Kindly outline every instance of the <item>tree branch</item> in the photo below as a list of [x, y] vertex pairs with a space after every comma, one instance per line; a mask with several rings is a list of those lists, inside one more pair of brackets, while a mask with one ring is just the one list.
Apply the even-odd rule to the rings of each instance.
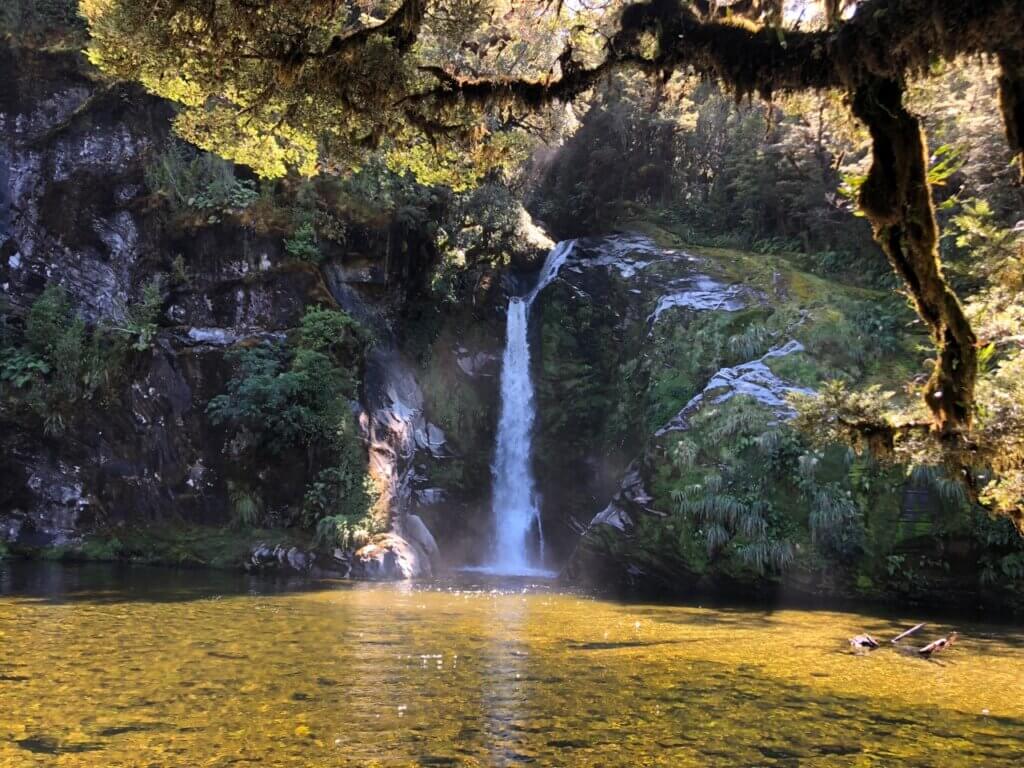
[[[686, 68], [721, 80], [741, 97], [755, 92], [768, 99], [776, 91], [797, 91], [841, 87], [851, 90], [873, 76], [898, 80], [909, 72], [926, 70], [935, 54], [948, 58], [963, 54], [1024, 50], [1024, 0], [865, 0], [852, 18], [830, 30], [804, 32], [742, 24], [732, 21], [705, 21], [683, 0], [651, 0], [629, 5], [622, 12], [618, 31], [607, 41], [605, 61], [593, 68], [569, 67], [558, 80], [546, 81], [504, 77], [460, 79], [437, 66], [429, 68], [441, 82], [438, 88], [419, 94], [419, 98], [454, 101], [463, 93], [472, 103], [486, 103], [489, 98], [520, 98], [525, 106], [569, 98], [587, 90], [602, 74], [635, 66], [656, 75]], [[643, 55], [644, 40], [651, 37], [658, 43], [652, 56]], [[559, 59], [572, 51], [568, 46]]]
[[366, 27], [346, 36], [335, 36], [323, 52], [311, 55], [311, 57], [332, 57], [355, 51], [366, 44], [369, 37], [373, 35], [381, 35], [391, 39], [399, 53], [404, 53], [415, 43], [421, 28], [428, 0], [404, 0], [397, 9], [382, 23], [371, 27]]

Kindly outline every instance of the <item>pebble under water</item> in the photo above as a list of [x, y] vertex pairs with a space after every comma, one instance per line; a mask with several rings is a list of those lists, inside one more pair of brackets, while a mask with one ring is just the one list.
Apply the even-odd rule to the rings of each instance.
[[[959, 623], [960, 642], [930, 662], [885, 647], [868, 655], [852, 654], [846, 639], [864, 630], [885, 639], [922, 618], [808, 610], [722, 609], [615, 603], [522, 582], [474, 583], [472, 574], [455, 583], [381, 585], [325, 581], [297, 588], [209, 572], [0, 563], [0, 766], [574, 766], [1020, 766], [1024, 760], [1024, 629]], [[916, 645], [954, 629], [951, 623], [931, 622]]]

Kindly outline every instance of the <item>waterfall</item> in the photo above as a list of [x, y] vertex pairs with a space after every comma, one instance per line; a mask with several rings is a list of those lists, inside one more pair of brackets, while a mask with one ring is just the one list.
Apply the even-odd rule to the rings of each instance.
[[500, 415], [495, 455], [492, 471], [494, 480], [493, 505], [496, 527], [496, 540], [489, 571], [508, 574], [532, 574], [543, 568], [543, 536], [532, 468], [532, 434], [535, 417], [534, 392], [530, 369], [530, 354], [528, 336], [530, 307], [537, 296], [555, 277], [572, 250], [575, 241], [565, 241], [558, 244], [548, 255], [536, 286], [527, 296], [510, 298], [507, 316], [506, 344], [503, 356], [500, 393], [501, 398]]

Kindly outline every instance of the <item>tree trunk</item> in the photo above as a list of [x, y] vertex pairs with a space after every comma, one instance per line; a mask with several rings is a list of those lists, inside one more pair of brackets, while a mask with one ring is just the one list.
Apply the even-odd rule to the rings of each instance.
[[955, 294], [944, 279], [938, 257], [938, 231], [928, 177], [928, 158], [925, 139], [918, 120], [902, 105], [903, 87], [897, 80], [871, 79], [856, 88], [852, 100], [853, 113], [868, 126], [873, 142], [873, 163], [860, 194], [860, 204], [872, 225], [875, 237], [912, 297], [919, 315], [929, 327], [938, 353], [936, 364], [925, 390], [925, 399], [939, 431], [950, 436], [970, 428], [977, 366], [976, 337]]
[[1001, 66], [999, 79], [1000, 105], [1009, 144], [1017, 159], [1021, 182], [1024, 183], [1024, 51], [1004, 51], [999, 54], [999, 61]]

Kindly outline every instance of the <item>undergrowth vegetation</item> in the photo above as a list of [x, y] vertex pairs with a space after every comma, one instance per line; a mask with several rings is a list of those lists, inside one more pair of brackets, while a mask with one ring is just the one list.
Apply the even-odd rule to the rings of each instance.
[[145, 179], [151, 193], [164, 197], [174, 210], [192, 209], [208, 216], [207, 223], [215, 223], [220, 215], [243, 210], [251, 205], [258, 197], [255, 180], [237, 178], [235, 166], [213, 154], [198, 152], [182, 141], [171, 139], [163, 150], [152, 157], [146, 168]]
[[[538, 383], [542, 423], [554, 409], [559, 436], [590, 420], [603, 426], [599, 433], [583, 432], [582, 440], [612, 454], [618, 439], [640, 453], [652, 498], [641, 512], [634, 507], [624, 535], [597, 525], [588, 535], [586, 543], [675, 590], [679, 583], [766, 585], [779, 580], [808, 591], [826, 590], [856, 595], [898, 594], [919, 600], [943, 590], [977, 590], [1010, 597], [1019, 591], [1018, 561], [1024, 546], [1014, 535], [1010, 522], [993, 520], [971, 500], [962, 483], [939, 467], [918, 461], [887, 461], [848, 446], [836, 427], [826, 428], [802, 414], [809, 403], [821, 421], [854, 419], [915, 403], [910, 392], [884, 390], [913, 375], [927, 342], [903, 298], [809, 274], [797, 255], [762, 255], [722, 248], [693, 248], [655, 216], [654, 221], [633, 218], [629, 226], [650, 233], [662, 246], [685, 250], [700, 259], [700, 268], [722, 282], [745, 284], [747, 307], [731, 312], [669, 309], [634, 338], [627, 330], [638, 323], [617, 315], [628, 300], [587, 296], [595, 286], [570, 277], [549, 287], [544, 300], [542, 379]], [[665, 432], [642, 449], [637, 444], [667, 425], [721, 369], [761, 360], [782, 381], [819, 392], [795, 402], [802, 415], [793, 422], [757, 401], [740, 396], [716, 403], [714, 393], [688, 411], [681, 428]], [[804, 349], [778, 357], [762, 357], [792, 340]], [[837, 403], [855, 395], [858, 405], [844, 410]], [[559, 449], [539, 436], [546, 457]], [[628, 425], [624, 430], [613, 436], [616, 423]]]
[[40, 421], [46, 435], [60, 435], [72, 423], [83, 403], [103, 401], [117, 396], [119, 387], [127, 382], [125, 367], [132, 354], [148, 351], [154, 342], [163, 301], [161, 279], [154, 279], [142, 288], [139, 300], [127, 306], [123, 323], [116, 325], [105, 323], [90, 326], [76, 314], [64, 288], [55, 283], [48, 284], [22, 317], [7, 309], [0, 315], [0, 395], [16, 413], [30, 414]]
[[[228, 354], [235, 371], [224, 393], [211, 399], [206, 409], [212, 424], [224, 427], [238, 474], [228, 483], [234, 522], [243, 527], [298, 526], [314, 533], [317, 544], [350, 548], [365, 543], [381, 524], [371, 513], [375, 496], [367, 470], [367, 456], [353, 410], [368, 335], [346, 312], [320, 307], [308, 307], [289, 343], [263, 343], [239, 348]], [[273, 496], [274, 489], [252, 481], [263, 476], [282, 481], [272, 470], [275, 460], [304, 455], [299, 472], [308, 478], [300, 505], [273, 512], [263, 496]]]

